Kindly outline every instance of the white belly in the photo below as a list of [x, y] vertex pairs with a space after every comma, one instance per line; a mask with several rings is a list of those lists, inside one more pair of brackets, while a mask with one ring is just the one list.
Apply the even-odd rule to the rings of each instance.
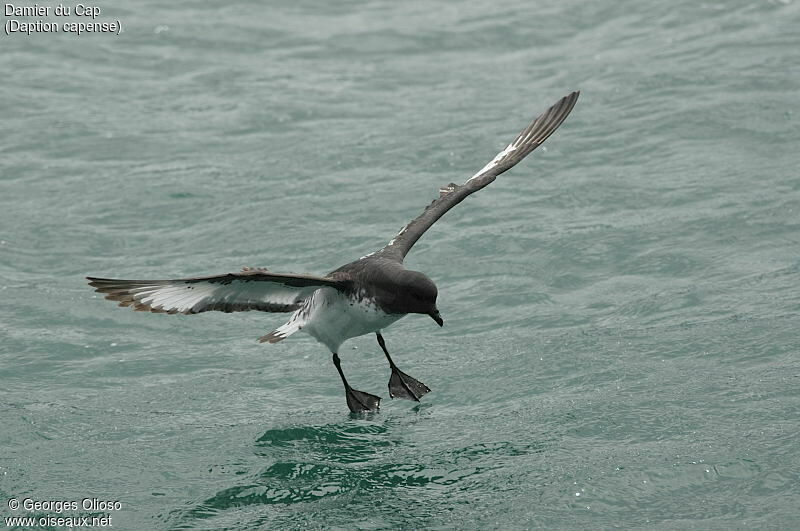
[[373, 305], [356, 302], [332, 288], [321, 288], [314, 294], [309, 310], [309, 314], [302, 329], [316, 339], [327, 346], [333, 352], [337, 352], [341, 344], [348, 339], [381, 330], [401, 318], [405, 314], [389, 314], [385, 313]]

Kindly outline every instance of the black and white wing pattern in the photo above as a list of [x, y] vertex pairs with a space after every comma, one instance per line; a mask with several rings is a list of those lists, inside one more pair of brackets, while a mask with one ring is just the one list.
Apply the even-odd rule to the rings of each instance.
[[174, 314], [192, 314], [209, 311], [235, 312], [255, 310], [269, 312], [290, 312], [299, 308], [303, 300], [317, 289], [323, 287], [331, 287], [345, 291], [350, 285], [350, 280], [291, 274], [275, 274], [263, 269], [245, 269], [241, 272], [213, 276], [166, 280], [128, 280], [87, 277], [90, 285], [107, 299], [119, 302], [119, 306], [132, 306], [135, 310]]
[[391, 242], [378, 253], [401, 261], [416, 242], [432, 225], [448, 211], [471, 194], [490, 184], [496, 177], [514, 166], [546, 140], [561, 124], [572, 110], [579, 96], [579, 91], [575, 91], [558, 101], [523, 130], [505, 149], [462, 185], [452, 183], [440, 190], [440, 196], [429, 205], [422, 214], [405, 226]]

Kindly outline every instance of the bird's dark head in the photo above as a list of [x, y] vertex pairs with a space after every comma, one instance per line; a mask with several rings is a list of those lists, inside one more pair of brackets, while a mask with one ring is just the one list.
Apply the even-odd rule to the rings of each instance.
[[443, 326], [443, 320], [440, 315], [436, 305], [438, 291], [436, 286], [432, 280], [421, 272], [405, 270], [401, 278], [402, 296], [404, 305], [409, 308], [408, 313], [416, 313], [428, 315], [441, 326]]

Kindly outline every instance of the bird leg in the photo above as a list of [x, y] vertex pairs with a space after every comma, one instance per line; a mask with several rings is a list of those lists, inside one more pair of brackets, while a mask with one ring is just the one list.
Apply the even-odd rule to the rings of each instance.
[[346, 398], [348, 406], [351, 412], [355, 413], [370, 412], [377, 411], [379, 408], [380, 397], [353, 389], [348, 383], [343, 373], [340, 363], [340, 359], [337, 353], [333, 353], [333, 362], [341, 378], [345, 388]]
[[400, 371], [391, 358], [386, 347], [384, 339], [380, 333], [376, 333], [378, 342], [386, 356], [388, 360], [392, 371], [389, 383], [389, 393], [391, 398], [402, 398], [417, 401], [424, 395], [431, 391], [425, 384]]

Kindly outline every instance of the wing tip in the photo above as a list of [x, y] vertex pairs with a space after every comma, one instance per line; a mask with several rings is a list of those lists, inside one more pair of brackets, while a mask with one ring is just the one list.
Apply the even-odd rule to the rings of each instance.
[[569, 94], [565, 97], [569, 102], [569, 111], [566, 113], [569, 114], [580, 96], [581, 92], [580, 90], [575, 90]]
[[581, 93], [581, 90], [574, 90], [563, 97], [554, 104], [544, 113], [545, 115], [552, 111], [564, 112], [561, 122], [570, 113], [577, 101]]
[[88, 276], [84, 278], [88, 281], [89, 285], [96, 288], [101, 286], [106, 283], [111, 279], [108, 279], [97, 277]]

